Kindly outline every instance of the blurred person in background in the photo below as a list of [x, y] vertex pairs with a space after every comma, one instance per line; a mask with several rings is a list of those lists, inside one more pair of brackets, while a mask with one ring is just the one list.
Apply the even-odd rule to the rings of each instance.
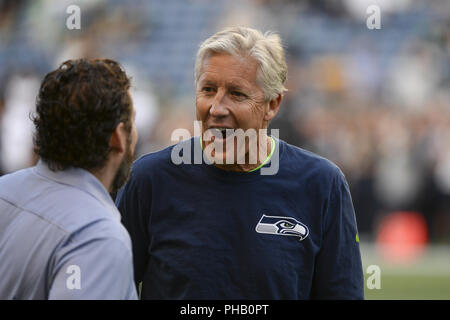
[[120, 215], [108, 192], [115, 192], [128, 178], [137, 140], [137, 132], [134, 124], [135, 112], [129, 91], [130, 80], [117, 62], [106, 59], [90, 60], [67, 60], [57, 69], [47, 74], [40, 87], [33, 119], [35, 126], [35, 151], [40, 157], [38, 164], [34, 167], [8, 174], [0, 178], [0, 274], [0, 299], [137, 299], [133, 278], [132, 253], [129, 235], [120, 222]]
[[0, 163], [3, 169], [7, 172], [12, 172], [36, 164], [35, 155], [33, 151], [33, 144], [32, 135], [33, 125], [29, 118], [30, 113], [34, 110], [35, 96], [39, 88], [39, 82], [38, 75], [34, 72], [15, 72], [6, 83], [3, 117], [0, 117], [0, 135], [2, 151], [0, 154]]
[[[197, 120], [201, 122], [202, 135], [155, 153], [143, 156], [134, 164], [130, 180], [118, 194], [116, 202], [132, 240], [136, 284], [142, 282], [142, 299], [364, 299], [364, 283], [355, 215], [347, 182], [339, 168], [328, 160], [268, 135], [260, 136], [256, 144], [259, 151], [265, 144], [267, 153], [252, 164], [247, 156], [251, 152], [246, 144], [246, 162], [218, 163], [185, 163], [177, 165], [172, 161], [173, 150], [183, 144], [198, 154], [220, 141], [227, 151], [215, 148], [215, 156], [225, 159], [232, 148], [237, 149], [233, 135], [227, 135], [229, 130], [264, 130], [278, 112], [284, 93], [287, 68], [280, 37], [270, 32], [263, 34], [258, 30], [242, 27], [233, 27], [220, 31], [203, 42], [197, 54], [195, 66]], [[209, 129], [221, 132], [212, 142], [206, 139]], [[265, 175], [265, 170], [273, 165], [280, 169]]]

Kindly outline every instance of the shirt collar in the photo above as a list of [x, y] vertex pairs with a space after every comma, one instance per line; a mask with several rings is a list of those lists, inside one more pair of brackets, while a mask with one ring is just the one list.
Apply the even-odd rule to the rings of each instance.
[[91, 173], [85, 169], [72, 167], [64, 170], [56, 171], [50, 170], [47, 164], [43, 160], [39, 160], [34, 170], [38, 174], [58, 183], [68, 185], [88, 193], [98, 200], [100, 203], [112, 213], [120, 222], [121, 216], [110, 195], [99, 180]]

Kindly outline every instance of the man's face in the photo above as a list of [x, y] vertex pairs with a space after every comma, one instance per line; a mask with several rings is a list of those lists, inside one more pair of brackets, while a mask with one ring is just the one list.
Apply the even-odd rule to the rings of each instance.
[[[204, 60], [203, 64], [200, 71], [196, 89], [196, 108], [197, 120], [202, 122], [202, 135], [209, 129], [241, 129], [245, 131], [249, 129], [255, 129], [257, 134], [261, 128], [262, 129], [267, 127], [267, 122], [264, 118], [265, 113], [270, 103], [264, 100], [264, 94], [257, 83], [257, 77], [258, 63], [252, 58], [235, 57], [229, 54], [218, 53], [212, 55]], [[211, 139], [224, 145], [224, 151], [222, 155], [212, 154], [212, 156], [226, 158], [226, 145], [233, 143], [234, 150], [234, 139], [218, 138], [215, 137]], [[205, 147], [214, 141], [204, 141]], [[245, 151], [248, 152], [248, 146]], [[215, 150], [216, 153], [221, 151]]]
[[134, 159], [135, 155], [134, 153], [138, 138], [137, 130], [135, 124], [135, 120], [136, 112], [133, 105], [132, 108], [132, 116], [131, 123], [132, 125], [131, 130], [127, 138], [127, 147], [126, 145], [127, 150], [119, 167], [112, 183], [111, 190], [113, 193], [118, 191], [122, 186], [128, 179], [130, 175], [131, 169]]

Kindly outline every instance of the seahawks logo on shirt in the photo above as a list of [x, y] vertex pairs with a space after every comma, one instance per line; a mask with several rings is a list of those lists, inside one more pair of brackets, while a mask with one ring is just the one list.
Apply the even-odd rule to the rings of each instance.
[[291, 217], [273, 216], [268, 216], [263, 214], [255, 229], [258, 233], [278, 235], [287, 236], [292, 236], [299, 237], [300, 242], [307, 237], [309, 233], [307, 226], [295, 219]]

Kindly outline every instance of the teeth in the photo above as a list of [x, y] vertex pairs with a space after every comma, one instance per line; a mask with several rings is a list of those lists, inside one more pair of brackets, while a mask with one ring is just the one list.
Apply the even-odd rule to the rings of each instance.
[[223, 131], [231, 128], [220, 127], [216, 127], [212, 129], [218, 129], [216, 130]]
[[231, 136], [233, 133], [233, 129], [224, 127], [214, 127], [209, 129], [212, 129], [220, 131], [223, 137], [226, 138], [229, 136]]

